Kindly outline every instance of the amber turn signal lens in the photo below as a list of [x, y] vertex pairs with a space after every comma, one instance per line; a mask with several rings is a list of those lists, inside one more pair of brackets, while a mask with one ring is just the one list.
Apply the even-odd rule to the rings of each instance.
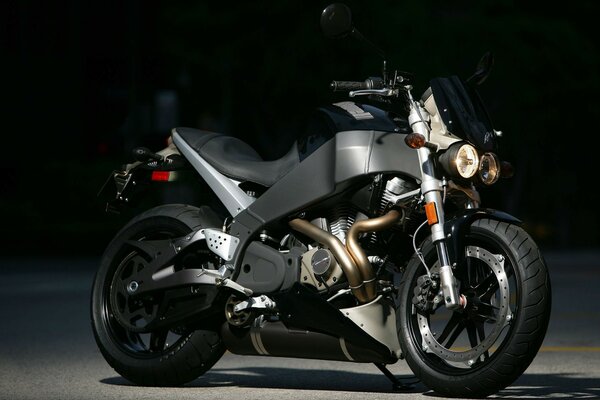
[[424, 208], [425, 208], [426, 215], [428, 222], [429, 225], [433, 225], [437, 223], [438, 221], [436, 206], [434, 202], [430, 202], [425, 204]]
[[426, 144], [426, 140], [424, 136], [418, 133], [413, 132], [407, 135], [404, 140], [408, 147], [409, 147], [413, 149], [418, 149], [422, 147]]

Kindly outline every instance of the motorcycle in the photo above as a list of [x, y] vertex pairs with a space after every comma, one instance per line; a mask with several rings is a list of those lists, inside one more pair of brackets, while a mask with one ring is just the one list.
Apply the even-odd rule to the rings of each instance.
[[[495, 393], [513, 383], [532, 362], [543, 341], [550, 315], [551, 294], [548, 271], [538, 247], [516, 218], [504, 212], [482, 207], [478, 190], [511, 175], [511, 166], [497, 156], [498, 131], [494, 129], [475, 87], [487, 78], [494, 60], [489, 53], [482, 58], [474, 75], [465, 81], [455, 76], [433, 79], [421, 98], [412, 98], [412, 75], [398, 70], [388, 74], [384, 65], [383, 76], [359, 82], [333, 81], [332, 89], [347, 92], [352, 100], [364, 95], [383, 107], [348, 100], [319, 108], [307, 136], [296, 141], [288, 153], [276, 161], [264, 161], [249, 145], [234, 137], [190, 128], [173, 128], [167, 147], [155, 153], [145, 148], [134, 149], [136, 161], [112, 173], [104, 189], [114, 195], [107, 208], [117, 210], [143, 194], [146, 189], [176, 181], [185, 171], [195, 173], [221, 201], [227, 216], [207, 205], [169, 204], [152, 208], [131, 219], [111, 241], [103, 254], [93, 285], [91, 307], [93, 334], [105, 360], [122, 376], [138, 385], [161, 386], [183, 385], [208, 371], [227, 350], [234, 354], [306, 358], [375, 364], [398, 388], [406, 388], [405, 382], [395, 377], [386, 366], [404, 359], [419, 380], [431, 389], [444, 396], [481, 397]], [[321, 15], [321, 27], [328, 37], [354, 36], [368, 43], [353, 25], [350, 11], [343, 3], [328, 6]], [[384, 110], [391, 104], [404, 112]]]

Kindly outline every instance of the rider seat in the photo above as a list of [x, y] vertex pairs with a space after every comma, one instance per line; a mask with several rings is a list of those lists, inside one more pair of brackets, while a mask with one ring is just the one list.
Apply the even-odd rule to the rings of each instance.
[[205, 160], [219, 172], [228, 177], [243, 182], [253, 182], [267, 187], [271, 186], [299, 164], [299, 157], [296, 142], [288, 153], [279, 159], [272, 161], [264, 161], [256, 151], [246, 143], [237, 138], [216, 133], [197, 129], [180, 127], [175, 129], [179, 136]]

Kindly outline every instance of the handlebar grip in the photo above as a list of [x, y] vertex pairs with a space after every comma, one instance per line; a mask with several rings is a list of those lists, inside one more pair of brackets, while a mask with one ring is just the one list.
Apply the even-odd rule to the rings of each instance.
[[331, 88], [335, 91], [350, 91], [370, 89], [380, 89], [384, 87], [384, 83], [382, 78], [375, 77], [371, 77], [362, 82], [350, 81], [333, 81], [331, 84]]
[[366, 82], [348, 81], [332, 81], [331, 85], [330, 85], [333, 91], [348, 91], [368, 89], [368, 85]]

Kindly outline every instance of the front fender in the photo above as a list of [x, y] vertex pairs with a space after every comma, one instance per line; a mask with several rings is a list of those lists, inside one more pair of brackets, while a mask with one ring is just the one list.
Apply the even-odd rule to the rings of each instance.
[[465, 257], [464, 252], [464, 239], [469, 228], [476, 220], [483, 219], [490, 219], [503, 222], [507, 222], [512, 224], [521, 225], [522, 221], [507, 213], [492, 209], [478, 208], [476, 209], [467, 209], [461, 210], [445, 222], [444, 226], [444, 230], [446, 234], [446, 241], [449, 257], [452, 265], [462, 265]]

